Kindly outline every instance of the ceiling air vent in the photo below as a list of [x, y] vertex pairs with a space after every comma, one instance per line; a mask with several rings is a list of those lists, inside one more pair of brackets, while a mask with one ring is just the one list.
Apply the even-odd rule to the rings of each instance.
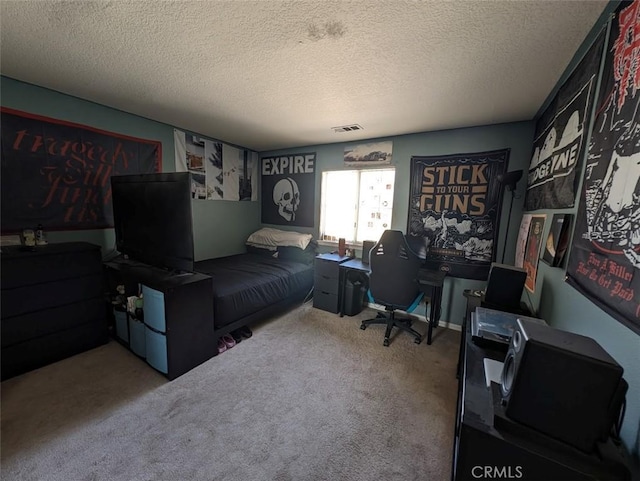
[[358, 124], [351, 124], [351, 125], [332, 127], [335, 133], [344, 132], [356, 131], [363, 130], [363, 127]]

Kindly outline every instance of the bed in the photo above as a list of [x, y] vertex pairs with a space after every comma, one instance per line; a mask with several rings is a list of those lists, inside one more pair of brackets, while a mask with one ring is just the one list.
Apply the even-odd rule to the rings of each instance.
[[211, 276], [213, 283], [214, 331], [217, 338], [250, 323], [267, 318], [297, 303], [301, 303], [313, 288], [313, 262], [316, 244], [309, 235], [271, 229], [261, 229], [247, 239], [247, 253], [200, 261], [194, 263], [194, 271]]

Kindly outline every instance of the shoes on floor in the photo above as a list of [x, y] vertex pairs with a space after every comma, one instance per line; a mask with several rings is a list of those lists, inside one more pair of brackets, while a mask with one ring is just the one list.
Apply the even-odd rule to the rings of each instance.
[[237, 330], [240, 334], [243, 337], [247, 339], [251, 337], [252, 336], [252, 332], [248, 326], [243, 326]]
[[242, 334], [241, 334], [239, 329], [237, 329], [235, 330], [230, 332], [230, 334], [233, 338], [235, 340], [236, 344], [240, 343], [243, 338]]
[[220, 338], [224, 343], [225, 344], [227, 349], [229, 349], [235, 346], [236, 342], [233, 338], [233, 337], [227, 334], [225, 334]]
[[226, 344], [222, 338], [219, 338], [217, 342], [218, 354], [220, 354], [226, 351], [227, 349], [227, 348]]

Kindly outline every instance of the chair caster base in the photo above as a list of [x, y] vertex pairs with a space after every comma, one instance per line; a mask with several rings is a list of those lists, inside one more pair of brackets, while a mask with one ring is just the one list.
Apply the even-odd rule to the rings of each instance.
[[361, 330], [365, 330], [367, 326], [365, 324], [361, 324], [360, 327]]
[[420, 344], [422, 340], [422, 338], [415, 338], [414, 341], [416, 344]]
[[388, 338], [385, 338], [383, 342], [383, 346], [388, 347], [390, 342]]

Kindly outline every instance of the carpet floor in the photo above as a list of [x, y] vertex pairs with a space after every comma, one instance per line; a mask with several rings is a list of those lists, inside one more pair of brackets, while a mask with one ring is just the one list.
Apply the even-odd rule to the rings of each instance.
[[[253, 336], [171, 382], [119, 344], [114, 342], [1, 383], [1, 436], [0, 473], [2, 480], [217, 480], [223, 481], [304, 480], [448, 480], [450, 476], [457, 384], [455, 375], [460, 333], [445, 328], [436, 329], [433, 343], [416, 345], [408, 334], [394, 332], [389, 348], [382, 345], [384, 326], [371, 326], [362, 332], [359, 321], [376, 315], [367, 309], [357, 316], [343, 318], [314, 308], [309, 303], [253, 327]], [[418, 331], [426, 333], [426, 323], [416, 323]]]

